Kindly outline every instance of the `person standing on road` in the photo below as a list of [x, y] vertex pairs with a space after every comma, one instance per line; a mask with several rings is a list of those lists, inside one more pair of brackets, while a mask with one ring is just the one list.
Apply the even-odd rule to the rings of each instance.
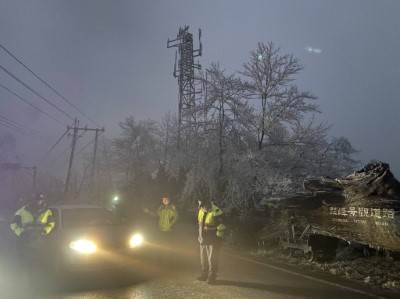
[[175, 205], [171, 203], [171, 199], [169, 195], [165, 194], [162, 198], [162, 204], [158, 208], [156, 213], [153, 213], [147, 209], [143, 210], [148, 214], [158, 217], [159, 239], [160, 242], [163, 247], [163, 259], [165, 263], [172, 258], [168, 252], [170, 252], [174, 244], [174, 234], [175, 226], [179, 216], [178, 211]]
[[38, 242], [40, 242], [41, 237], [49, 234], [54, 227], [55, 223], [52, 217], [52, 213], [50, 209], [46, 209], [45, 196], [41, 193], [35, 194], [35, 196], [33, 201], [19, 209], [15, 214], [12, 222], [10, 226], [13, 231], [17, 236], [16, 246], [18, 256], [21, 263], [32, 263], [36, 258], [38, 247]]
[[224, 224], [222, 224], [222, 216], [223, 214], [221, 210], [209, 200], [199, 200], [199, 210], [198, 215], [199, 233], [198, 238], [200, 246], [201, 275], [196, 279], [200, 281], [207, 281], [208, 284], [215, 284], [219, 265], [219, 255], [222, 243], [222, 237], [226, 228]]
[[178, 212], [175, 205], [171, 203], [171, 199], [169, 195], [164, 195], [162, 198], [162, 203], [159, 207], [157, 211], [157, 215], [159, 219], [159, 228], [161, 232], [169, 234], [173, 232], [174, 228], [175, 225], [178, 219]]

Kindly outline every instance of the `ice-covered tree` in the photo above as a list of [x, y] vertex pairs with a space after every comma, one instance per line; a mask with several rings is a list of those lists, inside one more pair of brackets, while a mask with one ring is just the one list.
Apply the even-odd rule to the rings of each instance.
[[298, 60], [290, 54], [281, 54], [281, 50], [271, 42], [266, 44], [259, 43], [256, 50], [250, 52], [250, 61], [243, 64], [243, 69], [240, 73], [244, 76], [247, 81], [247, 92], [249, 98], [259, 101], [259, 112], [255, 123], [258, 143], [258, 150], [262, 150], [266, 146], [276, 143], [281, 143], [296, 142], [292, 133], [308, 113], [318, 113], [318, 107], [315, 103], [316, 97], [310, 93], [301, 91], [294, 83], [295, 77], [303, 69]]
[[156, 129], [156, 122], [149, 120], [144, 120], [137, 122], [135, 121], [134, 117], [130, 116], [123, 121], [119, 123], [119, 125], [122, 131], [120, 137], [114, 139], [115, 152], [117, 159], [116, 163], [120, 169], [125, 169], [125, 174], [128, 179], [139, 176], [143, 174], [151, 174], [157, 167], [155, 160], [158, 156], [157, 151], [155, 135]]

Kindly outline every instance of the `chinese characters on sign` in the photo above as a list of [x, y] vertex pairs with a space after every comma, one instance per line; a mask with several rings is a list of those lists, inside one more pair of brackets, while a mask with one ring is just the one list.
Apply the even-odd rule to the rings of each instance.
[[394, 219], [395, 212], [394, 209], [387, 209], [359, 207], [330, 207], [329, 214], [336, 216], [343, 216], [347, 218], [337, 218], [335, 217], [331, 219], [335, 222], [348, 223], [348, 222], [361, 223], [366, 223], [368, 218], [375, 220], [375, 224], [381, 226], [389, 226], [389, 224], [386, 220], [390, 219]]
[[329, 215], [334, 215], [342, 216], [359, 217], [372, 217], [380, 219], [383, 218], [389, 218], [393, 219], [395, 214], [394, 209], [382, 209], [376, 208], [354, 207], [342, 208], [338, 207], [330, 207]]

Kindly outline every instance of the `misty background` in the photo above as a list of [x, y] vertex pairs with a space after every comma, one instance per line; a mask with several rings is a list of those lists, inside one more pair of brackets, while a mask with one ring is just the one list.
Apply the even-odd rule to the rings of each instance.
[[[9, 153], [2, 155], [6, 161], [18, 160], [25, 165], [37, 166], [40, 171], [65, 181], [71, 138], [64, 138], [49, 155], [43, 158], [77, 116], [80, 127], [105, 128], [105, 142], [118, 138], [122, 132], [118, 124], [131, 115], [137, 122], [149, 120], [159, 121], [167, 112], [178, 113], [178, 83], [172, 75], [176, 49], [167, 49], [167, 39], [174, 39], [180, 27], [188, 25], [198, 47], [198, 27], [202, 30], [203, 55], [197, 58], [205, 71], [216, 61], [227, 74], [243, 70], [243, 64], [249, 62], [250, 52], [256, 50], [258, 43], [273, 42], [282, 54], [292, 54], [304, 68], [295, 77], [295, 83], [301, 90], [310, 92], [318, 98], [315, 103], [322, 113], [316, 114], [317, 120], [331, 126], [327, 137], [345, 137], [358, 152], [352, 156], [362, 165], [372, 160], [388, 162], [395, 177], [400, 177], [400, 159], [397, 153], [400, 142], [398, 131], [400, 120], [397, 114], [400, 108], [398, 83], [400, 78], [399, 52], [400, 40], [398, 12], [400, 8], [399, 1], [252, 1], [5, 1], [0, 2], [0, 43], [41, 78], [85, 114], [79, 112], [48, 88], [7, 53], [0, 48], [0, 84], [48, 114], [43, 114], [5, 89], [0, 87], [0, 115], [34, 130], [36, 138], [0, 125], [0, 137], [12, 132], [16, 139], [15, 157]], [[93, 151], [90, 143], [94, 135], [87, 131], [78, 141], [77, 151], [86, 147], [88, 155]], [[9, 75], [4, 68], [63, 111], [57, 110]]]

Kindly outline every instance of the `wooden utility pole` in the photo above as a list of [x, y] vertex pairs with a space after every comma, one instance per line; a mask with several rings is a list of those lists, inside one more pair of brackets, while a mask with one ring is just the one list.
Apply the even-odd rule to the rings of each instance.
[[[82, 128], [78, 128], [79, 122], [76, 118], [73, 125], [75, 126], [71, 127], [67, 126], [67, 130], [73, 129], [72, 139], [71, 146], [71, 155], [70, 155], [68, 171], [66, 180], [64, 193], [68, 193], [70, 184], [71, 174], [75, 150], [76, 143], [79, 131], [96, 131], [96, 144], [97, 142], [97, 138], [99, 130], [100, 131], [104, 132], [104, 128], [102, 129], [90, 129], [86, 127]], [[97, 143], [96, 145], [95, 143], [95, 148], [97, 148]]]
[[98, 142], [98, 138], [99, 132], [103, 132], [105, 131], [103, 127], [102, 129], [96, 129], [95, 137], [94, 148], [92, 161], [91, 174], [91, 187], [93, 191], [94, 181], [95, 165], [96, 161], [97, 147]]
[[74, 121], [74, 126], [75, 127], [71, 128], [68, 126], [67, 127], [68, 130], [73, 129], [72, 141], [71, 146], [71, 152], [70, 156], [68, 169], [67, 176], [66, 180], [64, 193], [68, 193], [70, 184], [70, 180], [71, 172], [73, 161], [76, 143], [77, 136], [78, 130], [79, 129], [78, 126], [79, 121], [76, 119]]

